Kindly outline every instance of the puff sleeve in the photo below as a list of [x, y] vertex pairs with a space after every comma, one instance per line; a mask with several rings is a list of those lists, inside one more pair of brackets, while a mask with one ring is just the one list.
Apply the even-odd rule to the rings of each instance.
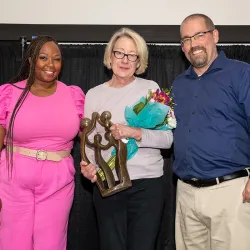
[[6, 119], [8, 114], [11, 101], [12, 97], [12, 86], [9, 84], [5, 84], [1, 86], [0, 87], [0, 125], [6, 128]]
[[83, 119], [84, 115], [84, 109], [85, 95], [80, 87], [76, 86], [70, 86], [70, 88], [73, 100], [75, 104], [79, 118], [79, 119]]

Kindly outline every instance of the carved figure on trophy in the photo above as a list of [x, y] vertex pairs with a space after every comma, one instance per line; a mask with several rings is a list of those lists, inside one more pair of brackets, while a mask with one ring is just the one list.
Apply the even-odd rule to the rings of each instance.
[[[89, 147], [93, 149], [95, 153], [95, 161], [99, 168], [101, 168], [97, 172], [97, 184], [101, 194], [104, 197], [109, 196], [116, 193], [133, 186], [129, 176], [126, 163], [127, 163], [127, 149], [126, 144], [121, 141], [122, 140], [117, 140], [112, 136], [110, 128], [112, 126], [111, 117], [111, 113], [108, 111], [104, 111], [101, 115], [96, 112], [92, 113], [92, 119], [84, 118], [81, 122], [82, 131], [81, 150], [81, 154], [82, 158], [85, 162], [90, 163], [90, 162], [86, 154], [86, 147]], [[102, 150], [107, 150], [112, 147], [116, 148], [115, 149], [116, 153], [113, 159], [114, 167], [118, 180], [116, 180], [112, 171], [108, 163], [103, 159], [102, 154]], [[101, 135], [97, 133], [93, 136], [93, 141], [90, 141], [88, 137], [93, 132], [96, 127], [97, 123], [105, 128], [105, 132], [104, 136], [107, 142], [106, 144], [102, 144], [103, 139]]]

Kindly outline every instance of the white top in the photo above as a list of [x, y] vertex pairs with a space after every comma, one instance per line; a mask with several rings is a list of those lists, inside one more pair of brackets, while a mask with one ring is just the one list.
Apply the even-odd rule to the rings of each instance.
[[[121, 88], [116, 88], [110, 87], [105, 83], [91, 89], [87, 92], [85, 102], [84, 116], [91, 119], [92, 113], [97, 111], [100, 115], [105, 111], [110, 111], [112, 115], [111, 119], [112, 123], [127, 124], [124, 114], [125, 107], [133, 105], [142, 97], [147, 95], [149, 89], [155, 89], [160, 88], [156, 82], [140, 78], [136, 78], [133, 82]], [[166, 131], [142, 129], [142, 140], [138, 143], [139, 149], [135, 156], [129, 160], [128, 159], [127, 166], [131, 180], [145, 178], [155, 178], [163, 175], [163, 159], [161, 155], [160, 148], [170, 148], [173, 141], [173, 135], [171, 130]], [[98, 124], [95, 131], [91, 134], [97, 133], [101, 134], [103, 138], [102, 143], [105, 144], [105, 139], [104, 137], [105, 129]], [[87, 156], [92, 163], [95, 163], [93, 150], [86, 149]], [[104, 160], [108, 160], [113, 147], [109, 150], [105, 151], [102, 153]]]

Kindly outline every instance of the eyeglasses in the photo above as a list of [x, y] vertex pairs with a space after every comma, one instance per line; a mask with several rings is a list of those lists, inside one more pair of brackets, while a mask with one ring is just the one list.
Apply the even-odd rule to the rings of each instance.
[[139, 56], [135, 54], [126, 54], [120, 51], [113, 51], [114, 56], [118, 59], [122, 59], [126, 56], [129, 61], [134, 62], [138, 59]]
[[206, 34], [214, 31], [214, 29], [210, 30], [202, 32], [196, 33], [195, 35], [188, 37], [183, 38], [180, 42], [181, 44], [181, 46], [183, 46], [191, 44], [192, 40], [193, 39], [197, 41], [202, 41], [205, 37]]

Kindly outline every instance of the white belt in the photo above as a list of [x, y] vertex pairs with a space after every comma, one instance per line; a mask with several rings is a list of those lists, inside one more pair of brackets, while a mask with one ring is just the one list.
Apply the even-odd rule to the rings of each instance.
[[61, 159], [66, 157], [69, 156], [71, 151], [70, 150], [64, 151], [57, 151], [51, 152], [53, 151], [39, 150], [35, 150], [22, 147], [14, 146], [13, 147], [13, 152], [19, 153], [19, 154], [27, 156], [36, 158], [38, 160], [43, 160], [41, 161], [47, 160], [59, 162]]

